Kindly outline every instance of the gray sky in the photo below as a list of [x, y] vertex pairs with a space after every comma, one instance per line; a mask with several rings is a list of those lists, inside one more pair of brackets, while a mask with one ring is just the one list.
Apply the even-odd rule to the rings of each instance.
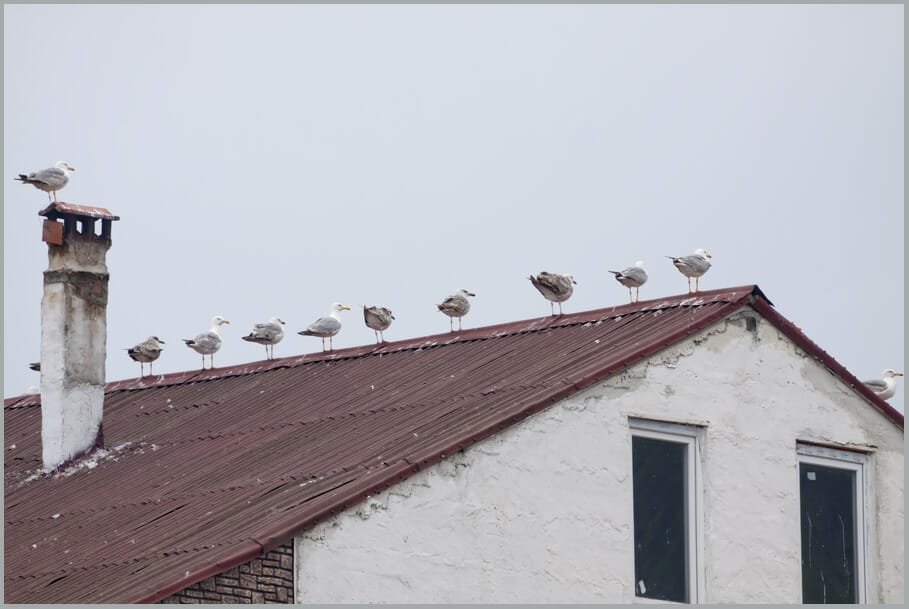
[[[643, 258], [650, 274], [641, 299], [681, 294], [687, 283], [664, 255], [685, 255], [702, 246], [715, 256], [703, 289], [758, 283], [780, 312], [860, 378], [875, 377], [887, 366], [903, 371], [904, 268], [903, 263], [903, 5], [716, 6], [659, 5], [129, 6], [4, 6], [4, 396], [17, 395], [40, 380], [26, 365], [40, 358], [40, 304], [47, 257], [37, 211], [47, 204], [47, 195], [12, 178], [63, 159], [78, 169], [59, 200], [108, 208], [119, 215], [109, 253], [108, 380], [136, 377], [139, 369], [122, 350], [154, 334], [168, 342], [154, 370], [162, 373], [199, 368], [201, 358], [180, 341], [207, 329], [214, 314], [228, 318], [218, 366], [263, 359], [264, 348], [239, 340], [256, 323], [276, 314], [287, 322], [287, 336], [276, 348], [277, 357], [320, 351], [320, 339], [295, 335], [337, 300], [351, 306], [335, 348], [374, 343], [358, 304], [390, 307], [398, 318], [385, 335], [389, 341], [447, 331], [449, 322], [433, 305], [461, 286], [477, 292], [465, 328], [549, 315], [549, 306], [526, 278], [539, 270], [573, 273], [578, 283], [567, 312], [627, 303], [627, 292], [607, 273]], [[890, 403], [902, 410], [903, 387]]]

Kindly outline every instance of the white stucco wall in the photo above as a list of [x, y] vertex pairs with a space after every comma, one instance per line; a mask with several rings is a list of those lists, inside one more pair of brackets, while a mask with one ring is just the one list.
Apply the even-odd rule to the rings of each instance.
[[704, 530], [703, 571], [705, 602], [798, 603], [801, 593], [797, 440], [849, 444], [873, 450], [869, 469], [868, 526], [869, 602], [901, 603], [903, 599], [903, 432], [762, 319], [754, 333], [747, 331], [740, 314], [615, 377], [493, 436], [308, 531], [296, 539], [297, 601], [309, 603], [425, 602], [448, 603], [634, 602], [633, 544], [630, 416], [704, 425], [702, 453]]

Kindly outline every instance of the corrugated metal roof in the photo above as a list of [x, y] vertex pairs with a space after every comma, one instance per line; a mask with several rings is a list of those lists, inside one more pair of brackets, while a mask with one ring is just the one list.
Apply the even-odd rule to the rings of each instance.
[[[107, 384], [104, 417], [105, 449], [67, 472], [35, 477], [41, 466], [39, 396], [5, 399], [5, 601], [55, 603], [152, 602], [275, 547], [309, 527], [437, 461], [631, 365], [751, 304], [809, 352], [840, 366], [777, 313], [754, 285], [559, 316], [541, 318], [460, 332], [204, 371], [186, 372]], [[902, 415], [866, 389], [841, 366], [835, 370], [902, 429]]]

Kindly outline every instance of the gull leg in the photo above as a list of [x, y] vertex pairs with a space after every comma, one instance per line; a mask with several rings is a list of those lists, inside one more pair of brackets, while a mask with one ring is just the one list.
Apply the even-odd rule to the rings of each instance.
[[636, 295], [635, 302], [639, 302], [639, 286], [635, 288], [636, 290]]
[[459, 331], [463, 330], [462, 329], [462, 319], [463, 318], [459, 317]]
[[691, 292], [690, 277], [687, 278], [688, 282], [688, 293], [690, 294]]
[[333, 351], [333, 336], [330, 336], [329, 339], [329, 350], [332, 351]]
[[695, 277], [696, 281], [695, 293], [698, 293], [699, 291], [699, 277]]
[[214, 369], [213, 358], [213, 352], [210, 356], [210, 361], [211, 369]]
[[153, 373], [152, 372], [152, 368], [153, 362], [149, 362], [150, 366], [149, 376], [150, 374], [150, 377]]
[[629, 288], [629, 292], [630, 302], [633, 302], [632, 292], [630, 286]]
[[563, 303], [559, 302], [559, 306], [560, 312], [559, 310], [559, 315], [563, 315], [562, 304]]

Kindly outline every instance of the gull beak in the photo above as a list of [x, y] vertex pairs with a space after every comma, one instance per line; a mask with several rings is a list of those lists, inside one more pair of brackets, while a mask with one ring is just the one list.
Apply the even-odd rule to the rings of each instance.
[[228, 320], [224, 319], [223, 322], [225, 324], [229, 324], [232, 323]]
[[346, 306], [342, 306], [341, 309], [344, 310], [349, 311], [350, 309], [350, 307]]
[[894, 376], [904, 376], [904, 373], [900, 372], [896, 372], [895, 371]]
[[468, 295], [472, 297], [475, 297], [476, 295], [475, 293], [469, 292], [468, 291]]
[[71, 171], [75, 171], [77, 169], [67, 164], [67, 168]]
[[161, 344], [166, 344], [166, 342], [160, 339], [158, 339], [157, 342], [159, 342]]

